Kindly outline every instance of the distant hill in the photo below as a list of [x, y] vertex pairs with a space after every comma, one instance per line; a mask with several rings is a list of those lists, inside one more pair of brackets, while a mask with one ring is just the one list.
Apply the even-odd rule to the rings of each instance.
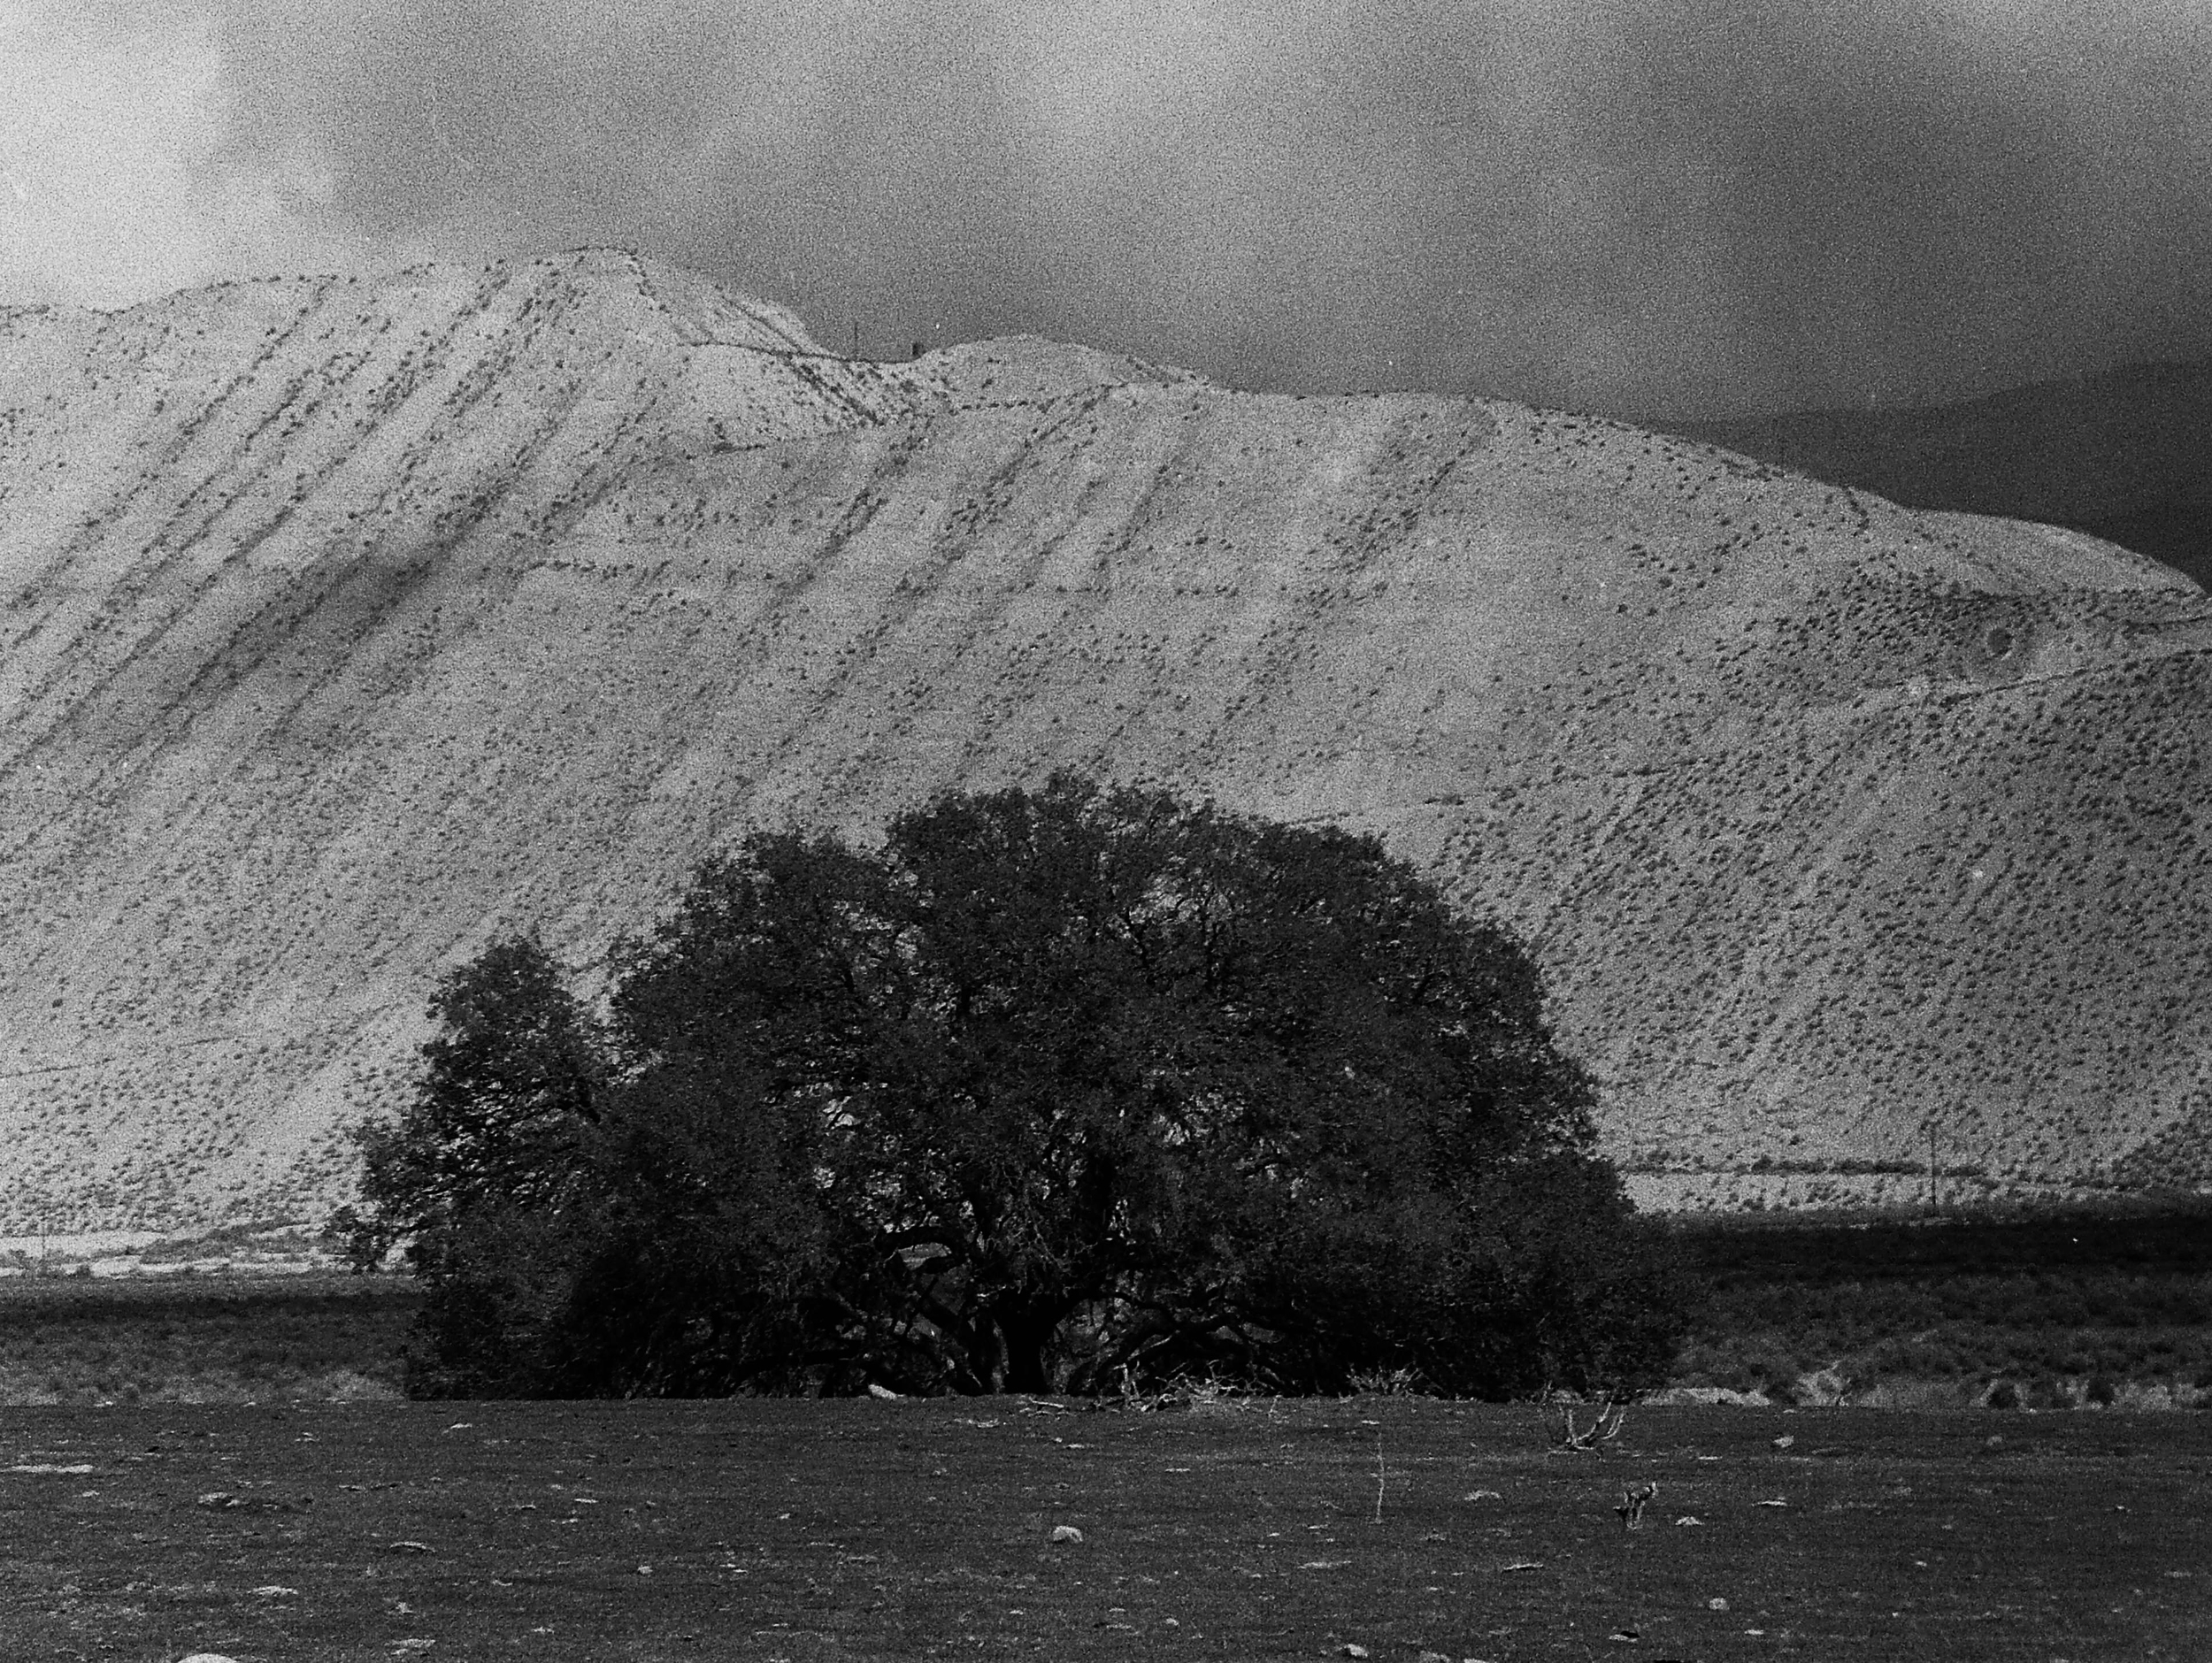
[[2212, 360], [2133, 366], [2101, 374], [2021, 387], [1970, 402], [1894, 410], [1837, 410], [1675, 426], [1674, 430], [1825, 479], [1877, 492], [1905, 505], [2047, 522], [2080, 529], [2159, 560], [2212, 589]]
[[397, 1102], [434, 977], [499, 931], [530, 923], [587, 971], [614, 935], [643, 924], [698, 858], [758, 820], [864, 826], [941, 787], [1036, 779], [1062, 764], [1208, 794], [1239, 809], [1368, 829], [1525, 931], [1553, 977], [1563, 1031], [1604, 1082], [1603, 1134], [1655, 1199], [1726, 1200], [1909, 1191], [1933, 1126], [1942, 1163], [2022, 1185], [2201, 1177], [2212, 1116], [2212, 602], [2154, 563], [2067, 530], [1902, 510], [1874, 495], [1615, 423], [1471, 399], [1257, 396], [1075, 346], [999, 341], [884, 365], [824, 354], [787, 314], [619, 254], [589, 252], [357, 283], [323, 279], [225, 285], [119, 313], [0, 313], [0, 1228], [173, 1227], [326, 1206], [350, 1181], [342, 1128]]

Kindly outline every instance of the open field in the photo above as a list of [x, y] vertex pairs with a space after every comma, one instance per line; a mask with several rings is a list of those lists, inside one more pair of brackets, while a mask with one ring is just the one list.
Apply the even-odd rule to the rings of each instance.
[[[162, 1659], [212, 1648], [250, 1663], [395, 1658], [593, 1659], [957, 1658], [1317, 1658], [1356, 1644], [1378, 1659], [1552, 1658], [2070, 1659], [2212, 1656], [2212, 1416], [1909, 1414], [1677, 1408], [1632, 1412], [1624, 1437], [1600, 1454], [1551, 1455], [1530, 1410], [1394, 1398], [1135, 1413], [1039, 1412], [1020, 1400], [181, 1406], [10, 1412], [0, 1471], [0, 1621], [12, 1658]], [[1626, 1531], [1611, 1512], [1627, 1482], [1659, 1486], [1643, 1529]]]

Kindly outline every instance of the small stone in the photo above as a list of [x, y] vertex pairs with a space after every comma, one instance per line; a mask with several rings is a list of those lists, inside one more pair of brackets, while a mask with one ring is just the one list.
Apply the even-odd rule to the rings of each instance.
[[1049, 1539], [1055, 1544], [1081, 1544], [1085, 1538], [1082, 1531], [1074, 1526], [1064, 1524], [1054, 1527]]
[[1717, 1597], [1709, 1599], [1706, 1606], [1709, 1610], [1717, 1613], [1726, 1613], [1729, 1609], [1729, 1602], [1724, 1598]]
[[388, 1551], [418, 1555], [429, 1554], [434, 1551], [430, 1545], [423, 1542], [412, 1540], [400, 1540], [390, 1543]]
[[1432, 1651], [1423, 1651], [1417, 1656], [1416, 1663], [1453, 1663], [1453, 1659], [1447, 1654]]
[[1479, 1489], [1462, 1496], [1463, 1502], [1470, 1503], [1494, 1499], [1502, 1499], [1502, 1493], [1494, 1490]]
[[636, 1574], [641, 1576], [649, 1576], [653, 1574], [651, 1566], [648, 1564], [641, 1564], [636, 1567]]
[[1369, 1649], [1355, 1643], [1347, 1643], [1340, 1648], [1340, 1654], [1345, 1657], [1356, 1659], [1366, 1659], [1371, 1656]]
[[256, 1597], [266, 1598], [296, 1598], [299, 1594], [296, 1589], [281, 1585], [272, 1584], [256, 1587], [251, 1591]]
[[1772, 1446], [1778, 1450], [1786, 1450], [1792, 1447], [1795, 1441], [1793, 1435], [1784, 1435], [1772, 1439]]

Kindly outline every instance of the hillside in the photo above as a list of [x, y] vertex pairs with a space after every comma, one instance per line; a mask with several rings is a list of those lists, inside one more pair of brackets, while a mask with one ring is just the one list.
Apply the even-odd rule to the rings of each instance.
[[2207, 588], [2212, 586], [2212, 361], [2138, 365], [2092, 376], [2016, 388], [1976, 400], [1915, 409], [1818, 411], [1681, 428], [1684, 433], [1820, 478], [1870, 490], [1909, 506], [1972, 512], [2070, 525], [2154, 557]]
[[533, 922], [580, 964], [644, 920], [703, 852], [756, 818], [865, 824], [940, 786], [1035, 778], [1057, 764], [1170, 784], [1268, 814], [1368, 827], [1525, 930], [1554, 977], [1563, 1031], [1606, 1082], [1606, 1136], [1662, 1199], [1834, 1184], [1882, 1185], [1939, 1124], [1942, 1159], [2030, 1184], [2185, 1172], [2212, 1135], [2211, 795], [2212, 602], [2152, 563], [2070, 532], [1901, 509], [1700, 445], [1595, 420], [1475, 400], [1256, 396], [1075, 347], [991, 341], [890, 366], [824, 356], [787, 316], [618, 255], [591, 253], [358, 284], [322, 280], [227, 286], [115, 314], [0, 314], [0, 843], [6, 862], [0, 1230], [174, 1224], [313, 1205], [345, 1184], [342, 1126], [396, 1100], [434, 977], [499, 929]]

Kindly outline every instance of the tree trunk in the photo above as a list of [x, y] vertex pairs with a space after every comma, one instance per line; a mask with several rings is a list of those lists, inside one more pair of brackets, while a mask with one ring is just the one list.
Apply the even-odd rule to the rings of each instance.
[[1005, 1360], [1003, 1390], [1010, 1392], [1043, 1393], [1051, 1390], [1048, 1357], [1058, 1318], [1045, 1314], [1026, 1312], [1002, 1318], [998, 1325]]

